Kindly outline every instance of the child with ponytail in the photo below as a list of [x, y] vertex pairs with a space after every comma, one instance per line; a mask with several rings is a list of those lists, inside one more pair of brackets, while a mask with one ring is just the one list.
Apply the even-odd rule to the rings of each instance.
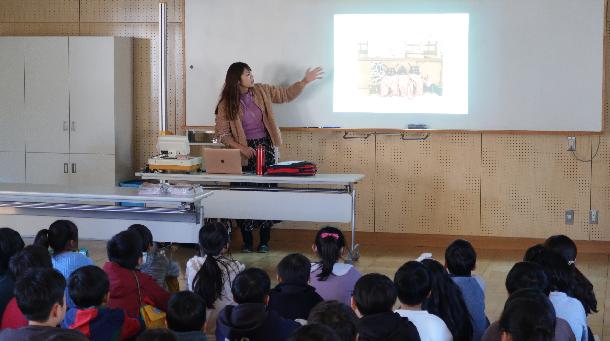
[[342, 232], [338, 228], [327, 226], [317, 232], [312, 250], [319, 257], [320, 261], [312, 264], [311, 269], [310, 282], [320, 296], [325, 300], [336, 300], [345, 304], [349, 305], [351, 300], [352, 293], [356, 282], [361, 276], [360, 272], [352, 265], [339, 262], [345, 251], [345, 238]]
[[[38, 232], [34, 241], [34, 245], [38, 245], [47, 249], [50, 247], [52, 251], [52, 262], [53, 268], [59, 271], [64, 277], [67, 280], [74, 270], [84, 266], [94, 265], [91, 259], [77, 251], [78, 249], [78, 228], [72, 221], [66, 220], [57, 220], [50, 225], [48, 229], [43, 229]], [[69, 308], [73, 308], [74, 304], [66, 287], [66, 301]]]
[[199, 256], [195, 256], [188, 260], [186, 267], [187, 288], [202, 297], [206, 305], [206, 334], [214, 334], [218, 312], [226, 306], [235, 304], [231, 291], [232, 282], [238, 274], [246, 268], [243, 264], [225, 255], [229, 249], [229, 235], [226, 226], [220, 222], [213, 222], [204, 225], [199, 231]]

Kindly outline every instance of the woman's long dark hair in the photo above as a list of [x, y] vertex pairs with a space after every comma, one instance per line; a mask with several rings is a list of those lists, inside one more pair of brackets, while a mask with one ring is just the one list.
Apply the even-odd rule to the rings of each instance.
[[325, 281], [332, 273], [334, 264], [340, 259], [342, 247], [345, 247], [345, 238], [342, 232], [338, 228], [327, 226], [318, 231], [315, 238], [315, 245], [317, 249], [317, 253], [320, 259], [318, 263], [321, 267], [321, 271], [317, 276], [320, 281]]
[[432, 281], [432, 288], [429, 298], [427, 298], [422, 307], [430, 313], [440, 317], [445, 323], [452, 334], [455, 341], [471, 341], [473, 334], [473, 327], [470, 315], [468, 311], [460, 289], [449, 276], [442, 264], [435, 260], [431, 259], [425, 259], [421, 262], [430, 270]]
[[48, 249], [50, 246], [55, 255], [56, 254], [66, 251], [69, 241], [78, 241], [78, 228], [74, 223], [68, 220], [57, 220], [50, 225], [48, 229], [43, 229], [38, 232], [36, 236], [33, 244], [41, 246]]
[[227, 274], [229, 273], [229, 264], [218, 257], [229, 242], [229, 236], [226, 226], [220, 222], [212, 222], [204, 225], [199, 232], [199, 239], [200, 255], [206, 257], [205, 261], [196, 275], [193, 282], [193, 291], [203, 298], [207, 308], [213, 309], [215, 301], [221, 297], [224, 284], [224, 279], [223, 272], [220, 267], [221, 265]]
[[229, 66], [226, 74], [225, 81], [215, 113], [218, 114], [218, 106], [223, 105], [227, 113], [227, 120], [233, 121], [237, 119], [240, 105], [240, 85], [241, 77], [245, 69], [251, 72], [251, 68], [246, 63], [240, 62], [235, 62]]
[[593, 285], [578, 269], [575, 264], [577, 253], [577, 248], [575, 243], [568, 237], [564, 235], [555, 235], [550, 237], [545, 241], [544, 246], [560, 254], [568, 264], [572, 272], [573, 277], [572, 290], [572, 294], [583, 304], [586, 314], [597, 313], [597, 300], [594, 291]]

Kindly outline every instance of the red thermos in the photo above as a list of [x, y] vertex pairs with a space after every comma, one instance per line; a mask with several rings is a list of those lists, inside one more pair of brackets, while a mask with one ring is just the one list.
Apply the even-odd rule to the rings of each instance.
[[264, 163], [265, 159], [264, 154], [264, 149], [263, 145], [257, 145], [256, 152], [256, 174], [259, 175], [263, 175], [264, 169]]

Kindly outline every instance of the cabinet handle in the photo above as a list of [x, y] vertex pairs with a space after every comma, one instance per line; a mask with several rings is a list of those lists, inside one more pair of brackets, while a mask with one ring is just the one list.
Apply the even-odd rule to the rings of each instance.
[[76, 129], [75, 125], [75, 121], [71, 121], [71, 131], [75, 131]]
[[72, 163], [72, 173], [77, 173], [76, 168], [76, 164], [74, 163]]
[[64, 173], [68, 173], [68, 163], [64, 163]]
[[68, 131], [69, 127], [68, 121], [63, 121], [63, 131]]

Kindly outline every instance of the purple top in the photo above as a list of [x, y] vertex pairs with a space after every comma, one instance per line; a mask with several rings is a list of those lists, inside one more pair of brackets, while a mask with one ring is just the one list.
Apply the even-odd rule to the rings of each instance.
[[361, 276], [360, 272], [351, 265], [342, 263], [335, 263], [332, 274], [324, 281], [320, 281], [317, 276], [321, 271], [320, 265], [316, 263], [312, 263], [310, 277], [310, 285], [314, 287], [319, 295], [325, 300], [336, 300], [350, 306], [350, 302], [354, 287], [356, 282]]
[[240, 95], [240, 101], [243, 113], [242, 122], [243, 127], [247, 140], [264, 138], [267, 135], [263, 121], [263, 114], [261, 110], [254, 101], [253, 91], [249, 90], [248, 92]]

